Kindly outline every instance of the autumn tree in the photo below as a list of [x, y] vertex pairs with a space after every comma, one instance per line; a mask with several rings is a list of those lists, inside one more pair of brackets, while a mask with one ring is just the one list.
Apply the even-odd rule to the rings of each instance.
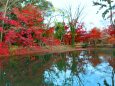
[[[32, 4], [37, 7], [38, 7], [46, 14], [47, 13], [49, 9], [53, 7], [52, 3], [45, 0], [0, 0], [0, 17], [4, 18], [4, 20], [7, 16], [8, 17], [11, 19], [15, 19], [16, 18], [14, 14], [11, 13], [13, 7], [14, 8], [15, 7], [16, 9], [16, 7], [21, 9], [28, 4]], [[1, 25], [0, 26], [1, 27], [4, 29], [4, 28], [8, 27], [9, 29], [9, 25], [7, 24], [5, 24], [5, 22], [0, 20]], [[0, 34], [2, 35], [0, 37], [2, 42], [3, 38], [3, 33], [1, 30]]]
[[11, 14], [16, 16], [15, 17], [14, 19], [13, 19], [9, 17], [8, 18], [6, 17], [5, 19], [3, 18], [4, 23], [9, 25], [8, 29], [7, 27], [3, 27], [5, 28], [3, 29], [4, 35], [3, 40], [8, 44], [13, 44], [27, 46], [32, 45], [30, 46], [35, 45], [35, 41], [36, 43], [35, 39], [40, 39], [35, 37], [39, 37], [37, 36], [41, 34], [37, 33], [39, 31], [40, 33], [40, 29], [43, 29], [44, 23], [43, 25], [43, 20], [44, 20], [42, 16], [41, 10], [35, 6], [30, 4], [29, 4], [25, 6], [21, 9], [17, 8], [13, 8]]
[[66, 9], [65, 12], [66, 17], [67, 15], [68, 22], [68, 26], [69, 26], [72, 38], [71, 43], [73, 47], [75, 44], [75, 40], [76, 30], [79, 23], [77, 22], [79, 22], [81, 17], [82, 17], [83, 13], [84, 7], [81, 7], [79, 4], [77, 8], [76, 6], [76, 11], [75, 9], [73, 13], [72, 11], [72, 7], [71, 6]]
[[101, 37], [101, 33], [100, 29], [99, 29], [95, 27], [92, 29], [91, 30], [89, 34], [90, 34], [90, 42], [93, 42], [94, 46], [95, 46], [98, 41], [99, 41]]

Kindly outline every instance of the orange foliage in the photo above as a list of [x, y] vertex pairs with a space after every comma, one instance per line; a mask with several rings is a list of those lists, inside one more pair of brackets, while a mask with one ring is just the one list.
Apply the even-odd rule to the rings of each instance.
[[90, 31], [91, 39], [99, 39], [101, 36], [101, 31], [97, 28], [95, 27]]
[[50, 27], [47, 31], [46, 29], [46, 32], [45, 32], [48, 37], [49, 37], [53, 36], [54, 32], [54, 27]]
[[115, 36], [111, 36], [108, 40], [109, 43], [111, 44], [115, 44]]

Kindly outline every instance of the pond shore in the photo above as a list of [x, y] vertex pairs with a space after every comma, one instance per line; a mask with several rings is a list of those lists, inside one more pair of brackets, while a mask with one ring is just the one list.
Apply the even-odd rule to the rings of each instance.
[[0, 55], [0, 58], [5, 57], [19, 56], [23, 56], [38, 55], [52, 54], [55, 53], [61, 53], [75, 51], [86, 50], [99, 49], [100, 49], [100, 48], [105, 50], [106, 49], [111, 49], [111, 47], [93, 47], [95, 48], [91, 47], [83, 48], [81, 46], [77, 46], [73, 47], [69, 45], [60, 45], [56, 46], [51, 46], [37, 47], [39, 48], [35, 47], [28, 47], [24, 48], [22, 47], [15, 49], [11, 48], [10, 54], [8, 55]]
[[61, 45], [57, 46], [47, 46], [40, 48], [33, 47], [27, 48], [18, 48], [20, 49], [10, 51], [10, 54], [8, 55], [1, 55], [0, 57], [9, 57], [12, 56], [10, 57], [15, 56], [21, 56], [34, 55], [42, 55], [56, 53], [62, 53], [67, 52], [81, 50], [85, 50], [92, 49], [94, 48], [86, 48], [76, 47], [72, 47], [68, 45]]

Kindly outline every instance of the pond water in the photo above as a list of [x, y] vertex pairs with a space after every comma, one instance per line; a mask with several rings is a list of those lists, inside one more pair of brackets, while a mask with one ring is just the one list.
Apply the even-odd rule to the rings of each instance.
[[72, 52], [68, 52], [59, 54], [57, 53], [53, 54], [41, 55], [18, 57], [12, 57], [0, 58], [0, 86], [115, 86], [115, 76], [114, 78], [115, 72], [115, 49], [96, 49], [94, 50], [76, 51]]

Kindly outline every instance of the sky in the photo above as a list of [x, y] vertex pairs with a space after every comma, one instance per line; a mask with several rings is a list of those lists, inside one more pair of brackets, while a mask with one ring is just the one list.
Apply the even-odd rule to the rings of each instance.
[[82, 21], [86, 23], [84, 24], [88, 27], [87, 28], [91, 29], [90, 28], [96, 27], [95, 26], [100, 28], [105, 27], [107, 26], [109, 21], [105, 20], [107, 21], [103, 20], [101, 13], [104, 11], [101, 11], [97, 14], [96, 14], [99, 8], [98, 6], [93, 6], [93, 0], [46, 0], [52, 2], [52, 4], [53, 4], [55, 8], [60, 9], [65, 9], [70, 6], [72, 6], [73, 12], [74, 14], [75, 10], [74, 10], [80, 3], [82, 8], [83, 6], [84, 8], [83, 14], [82, 18], [83, 16]]

